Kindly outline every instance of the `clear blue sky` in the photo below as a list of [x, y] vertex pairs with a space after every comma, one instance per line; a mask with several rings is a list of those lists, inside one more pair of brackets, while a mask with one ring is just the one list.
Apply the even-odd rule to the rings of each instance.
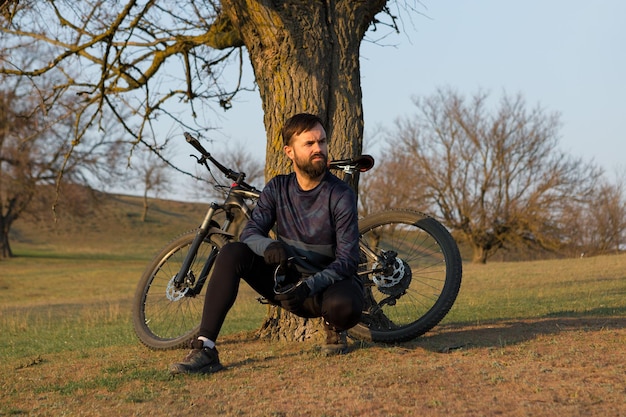
[[[388, 47], [365, 43], [362, 48], [362, 82], [366, 134], [377, 126], [391, 127], [396, 117], [414, 112], [411, 97], [415, 95], [430, 95], [438, 87], [449, 86], [468, 96], [482, 89], [489, 91], [498, 99], [504, 90], [508, 94], [522, 93], [529, 108], [539, 104], [547, 111], [561, 113], [561, 148], [575, 156], [593, 160], [610, 174], [626, 167], [626, 79], [626, 0], [539, 0], [517, 1], [487, 0], [422, 0], [422, 16], [401, 14], [404, 27], [403, 33], [390, 36], [383, 41]], [[256, 92], [241, 96], [233, 108], [224, 114], [225, 119], [220, 122], [224, 138], [248, 148], [261, 158], [265, 152], [265, 137], [260, 100]], [[217, 143], [212, 151], [219, 155], [219, 147]]]

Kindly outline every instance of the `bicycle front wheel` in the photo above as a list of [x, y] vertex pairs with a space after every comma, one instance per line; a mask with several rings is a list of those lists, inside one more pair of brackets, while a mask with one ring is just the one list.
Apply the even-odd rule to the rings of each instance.
[[380, 270], [383, 257], [387, 256], [395, 261], [391, 272], [374, 272], [365, 277], [366, 306], [361, 322], [349, 331], [353, 336], [362, 339], [390, 343], [409, 341], [429, 331], [443, 319], [454, 304], [460, 288], [462, 275], [462, 263], [457, 244], [446, 228], [433, 218], [419, 212], [407, 210], [389, 210], [365, 217], [359, 222], [361, 254], [360, 271]]
[[[228, 241], [225, 237], [217, 234], [209, 235], [201, 244], [190, 268], [187, 283], [177, 286], [174, 280], [179, 271], [195, 237], [197, 231], [190, 231], [170, 242], [153, 260], [142, 275], [134, 296], [132, 317], [135, 332], [142, 343], [153, 349], [172, 349], [186, 346], [191, 339], [197, 336], [201, 319], [206, 289], [206, 283], [210, 279], [214, 262], [218, 252]], [[209, 271], [205, 281], [203, 281], [202, 270]]]

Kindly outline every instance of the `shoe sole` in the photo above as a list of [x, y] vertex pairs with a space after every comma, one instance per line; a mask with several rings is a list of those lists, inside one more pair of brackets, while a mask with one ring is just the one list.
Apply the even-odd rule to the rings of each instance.
[[224, 366], [220, 364], [211, 364], [196, 370], [191, 370], [179, 367], [175, 365], [171, 365], [169, 369], [170, 374], [174, 375], [181, 374], [209, 374], [218, 372], [224, 369]]

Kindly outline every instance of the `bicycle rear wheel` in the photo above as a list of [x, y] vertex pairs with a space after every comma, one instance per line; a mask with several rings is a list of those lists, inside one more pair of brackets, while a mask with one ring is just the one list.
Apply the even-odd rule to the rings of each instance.
[[[348, 332], [353, 336], [362, 339], [390, 343], [408, 341], [429, 331], [443, 319], [454, 304], [460, 288], [462, 275], [462, 263], [457, 244], [445, 227], [433, 218], [419, 212], [407, 210], [389, 210], [365, 217], [359, 223], [361, 252], [360, 271], [370, 270], [380, 267], [380, 258], [374, 259], [366, 254], [373, 252], [378, 255], [392, 251], [397, 253], [393, 273], [386, 277], [381, 273], [374, 273], [364, 278], [366, 293], [366, 307], [360, 323]], [[365, 245], [372, 251], [363, 251]]]
[[202, 270], [208, 262], [209, 271], [206, 282], [211, 278], [212, 265], [218, 252], [228, 241], [225, 237], [217, 234], [209, 235], [201, 244], [190, 268], [191, 276], [195, 277], [195, 282], [191, 282], [179, 288], [174, 285], [174, 280], [182, 265], [197, 232], [190, 231], [170, 242], [153, 260], [142, 275], [134, 296], [132, 316], [135, 333], [143, 344], [153, 349], [172, 349], [186, 346], [191, 339], [197, 336], [203, 308], [206, 285], [196, 288]]

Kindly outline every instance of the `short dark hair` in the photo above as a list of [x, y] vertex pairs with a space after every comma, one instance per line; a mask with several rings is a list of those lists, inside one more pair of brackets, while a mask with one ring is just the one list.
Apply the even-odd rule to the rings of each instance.
[[286, 120], [282, 129], [283, 146], [288, 146], [293, 136], [303, 133], [312, 129], [318, 124], [323, 125], [321, 118], [315, 115], [307, 113], [299, 113]]

